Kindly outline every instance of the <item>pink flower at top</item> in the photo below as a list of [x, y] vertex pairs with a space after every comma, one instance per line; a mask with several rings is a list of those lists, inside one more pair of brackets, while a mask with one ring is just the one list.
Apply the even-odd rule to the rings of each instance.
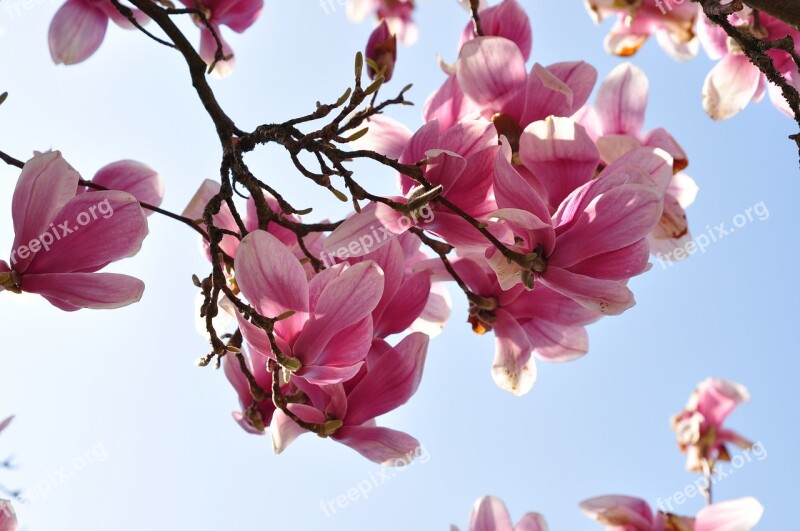
[[18, 524], [14, 509], [9, 501], [0, 499], [0, 531], [18, 531]]
[[[396, 35], [403, 45], [412, 45], [418, 40], [418, 30], [413, 18], [415, 0], [349, 0], [346, 10], [348, 18], [355, 22], [361, 22], [372, 13], [375, 13], [379, 21], [386, 21], [392, 34]], [[332, 0], [327, 1], [332, 5]]]
[[[498, 5], [478, 10], [481, 22], [481, 27], [485, 36], [503, 37], [515, 43], [520, 50], [525, 61], [529, 60], [532, 49], [533, 39], [529, 17], [524, 9], [517, 0], [503, 0]], [[474, 23], [470, 20], [464, 29], [458, 47], [459, 51], [466, 42], [478, 37], [475, 31]], [[469, 0], [465, 0], [468, 5]]]
[[685, 0], [585, 0], [586, 7], [595, 22], [599, 24], [607, 17], [617, 15], [616, 20], [605, 40], [606, 51], [619, 56], [630, 56], [636, 53], [650, 36], [654, 34], [661, 48], [673, 58], [680, 61], [695, 57], [700, 47], [694, 30], [695, 24], [700, 15], [700, 7], [693, 2]]
[[607, 495], [586, 500], [580, 503], [581, 510], [589, 517], [604, 525], [608, 531], [748, 531], [757, 525], [763, 513], [763, 507], [755, 498], [744, 498], [718, 503], [705, 507], [694, 517], [685, 517], [659, 511], [655, 515], [645, 500], [633, 497], [618, 495]]
[[[306, 422], [319, 424], [332, 423], [330, 437], [337, 442], [347, 445], [372, 461], [384, 465], [405, 466], [420, 454], [420, 444], [416, 439], [402, 432], [377, 426], [374, 418], [389, 412], [406, 403], [415, 393], [421, 381], [428, 344], [428, 337], [420, 332], [407, 335], [395, 348], [382, 340], [376, 340], [372, 345], [364, 363], [357, 374], [348, 381], [331, 385], [316, 386], [300, 379], [296, 382], [298, 387], [308, 398], [308, 404], [289, 404], [290, 411]], [[305, 431], [282, 411], [277, 410], [270, 425], [274, 451], [278, 454]]]
[[377, 73], [373, 67], [368, 67], [368, 74], [370, 79], [374, 79], [379, 72], [383, 76], [386, 83], [391, 80], [397, 58], [397, 47], [396, 36], [392, 34], [385, 20], [383, 20], [373, 31], [369, 38], [366, 46], [365, 55], [368, 60], [373, 62], [377, 68]]
[[[194, 8], [199, 7], [205, 14], [208, 21], [213, 28], [222, 45], [222, 54], [227, 60], [217, 62], [212, 73], [215, 77], [222, 78], [226, 77], [234, 71], [235, 61], [232, 50], [221, 34], [221, 26], [226, 26], [238, 33], [242, 33], [255, 23], [260, 15], [263, 8], [263, 0], [200, 0], [197, 4], [192, 0], [180, 0], [187, 8]], [[210, 65], [214, 63], [218, 45], [213, 33], [209, 30], [205, 22], [196, 17], [195, 24], [200, 28], [201, 34], [199, 53], [205, 62]]]
[[113, 262], [137, 254], [148, 231], [146, 218], [139, 204], [131, 194], [120, 191], [104, 191], [78, 194], [79, 174], [64, 160], [59, 152], [49, 152], [36, 155], [24, 165], [13, 196], [12, 211], [15, 234], [10, 264], [0, 260], [0, 285], [5, 291], [37, 293], [62, 310], [72, 311], [84, 308], [118, 308], [139, 301], [145, 286], [140, 280], [126, 275], [96, 272]]
[[[703, 17], [698, 24], [699, 35], [704, 48], [711, 59], [719, 61], [708, 74], [705, 80], [703, 90], [703, 106], [707, 113], [715, 120], [727, 119], [737, 114], [752, 101], [759, 102], [768, 91], [773, 105], [786, 115], [794, 116], [779, 87], [767, 82], [766, 76], [755, 66], [749, 60], [738, 45], [728, 37], [724, 30]], [[794, 39], [796, 51], [800, 51], [800, 31], [764, 13], [759, 13], [759, 19], [755, 19], [750, 9], [746, 7], [743, 11], [730, 16], [730, 21], [739, 28], [766, 40], [775, 40], [790, 36]], [[780, 50], [768, 50], [768, 54], [779, 72], [795, 87], [800, 88], [800, 76], [796, 65], [788, 53]]]
[[[526, 272], [515, 262], [509, 262], [495, 246], [487, 249], [486, 256], [498, 276], [501, 287], [508, 289], [521, 282], [531, 289], [534, 279], [602, 316], [620, 314], [636, 303], [627, 285], [629, 279], [647, 270], [649, 249], [645, 238], [661, 217], [663, 206], [663, 190], [654, 180], [651, 168], [666, 163], [657, 152], [670, 159], [667, 154], [659, 150], [647, 150], [643, 153], [633, 152], [622, 157], [595, 177], [599, 154], [581, 126], [566, 118], [549, 118], [528, 127], [521, 140], [521, 156], [524, 163], [542, 179], [552, 179], [551, 195], [568, 193], [552, 216], [545, 202], [504, 157], [498, 157], [494, 174], [496, 199], [499, 210], [491, 215], [502, 220], [513, 232], [503, 240], [510, 248], [531, 258], [532, 268]], [[535, 145], [538, 128], [558, 132], [549, 137], [569, 140], [541, 146]], [[539, 167], [530, 163], [538, 157]], [[553, 159], [546, 165], [543, 158]]]
[[750, 401], [750, 395], [745, 387], [737, 383], [716, 378], [708, 378], [699, 384], [691, 396], [684, 410], [673, 417], [671, 423], [681, 450], [687, 454], [687, 469], [696, 472], [703, 472], [706, 466], [713, 468], [714, 462], [718, 460], [730, 461], [730, 456], [725, 444], [731, 443], [742, 448], [751, 448], [752, 443], [734, 431], [722, 427], [728, 415], [740, 404]]
[[[68, 0], [57, 12], [50, 24], [49, 33], [49, 45], [52, 58], [55, 63], [69, 65], [79, 63], [89, 58], [101, 45], [107, 29], [109, 19], [122, 28], [131, 29], [135, 27], [126, 17], [122, 15], [110, 1], [104, 0]], [[132, 9], [135, 17], [140, 24], [144, 24], [148, 19], [140, 11]]]
[[[665, 195], [664, 212], [658, 225], [648, 237], [652, 253], [670, 256], [674, 249], [681, 247], [691, 240], [685, 209], [694, 202], [698, 189], [693, 179], [681, 171], [688, 165], [687, 156], [675, 139], [665, 129], [660, 128], [644, 133], [643, 128], [649, 88], [649, 82], [643, 71], [630, 63], [623, 63], [615, 68], [602, 83], [594, 106], [586, 105], [573, 117], [585, 127], [589, 135], [596, 143], [603, 165], [611, 164], [624, 154], [641, 147], [661, 148], [672, 156], [673, 162]], [[536, 174], [536, 168], [530, 168]]]
[[[469, 531], [548, 531], [548, 527], [544, 518], [541, 514], [533, 512], [526, 513], [518, 523], [514, 525], [503, 501], [493, 496], [484, 496], [476, 501], [471, 512], [469, 522]], [[457, 526], [451, 526], [451, 531], [458, 531]]]
[[[242, 293], [253, 307], [264, 317], [273, 318], [295, 312], [275, 324], [274, 336], [281, 355], [292, 363], [294, 376], [316, 384], [332, 384], [350, 379], [359, 371], [369, 350], [373, 337], [372, 313], [381, 301], [384, 287], [384, 273], [374, 262], [368, 261], [353, 265], [341, 264], [324, 270], [309, 280], [305, 270], [295, 255], [276, 237], [266, 231], [258, 230], [247, 235], [237, 248], [235, 262], [235, 279]], [[266, 332], [238, 314], [239, 324], [248, 347], [270, 358], [277, 359], [278, 353], [274, 352]]]

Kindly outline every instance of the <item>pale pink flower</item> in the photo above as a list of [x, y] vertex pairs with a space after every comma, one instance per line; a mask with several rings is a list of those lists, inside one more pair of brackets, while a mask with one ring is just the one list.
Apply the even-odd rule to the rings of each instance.
[[137, 254], [148, 231], [146, 217], [135, 198], [128, 193], [120, 191], [102, 191], [78, 194], [79, 174], [64, 160], [59, 152], [36, 154], [23, 168], [14, 193], [12, 207], [15, 235], [10, 264], [0, 260], [0, 285], [6, 291], [37, 293], [62, 310], [73, 311], [82, 308], [117, 308], [139, 301], [145, 286], [140, 280], [126, 275], [96, 272], [112, 262]]
[[[358, 372], [369, 350], [373, 337], [372, 313], [382, 298], [384, 286], [384, 272], [371, 261], [353, 265], [341, 264], [324, 270], [309, 280], [305, 270], [295, 255], [276, 237], [266, 231], [258, 230], [247, 235], [238, 247], [235, 262], [235, 279], [242, 293], [253, 307], [264, 317], [274, 318], [295, 312], [275, 324], [274, 337], [282, 355], [292, 363], [294, 376], [319, 384], [333, 384], [350, 379]], [[274, 359], [279, 355], [273, 351], [266, 332], [238, 314], [239, 324], [249, 348]]]
[[[107, 28], [109, 19], [122, 28], [131, 29], [135, 27], [126, 17], [122, 15], [110, 1], [104, 0], [68, 0], [57, 12], [50, 24], [49, 33], [49, 45], [52, 58], [56, 64], [70, 65], [82, 62], [92, 55], [100, 46], [104, 38]], [[149, 19], [137, 10], [131, 9], [140, 25], [146, 23]]]
[[[504, 0], [497, 5], [479, 10], [482, 30], [485, 36], [503, 37], [515, 43], [520, 50], [525, 61], [529, 60], [532, 49], [533, 39], [530, 21], [527, 13], [517, 0]], [[470, 20], [464, 29], [458, 47], [459, 51], [466, 42], [478, 37], [475, 31], [474, 23]], [[465, 0], [468, 5], [469, 0]]]
[[[377, 426], [374, 419], [389, 412], [406, 403], [415, 393], [421, 381], [428, 344], [428, 337], [420, 332], [407, 335], [395, 348], [382, 340], [375, 340], [359, 372], [349, 381], [332, 385], [317, 386], [301, 379], [296, 382], [298, 387], [308, 398], [308, 403], [289, 404], [289, 409], [303, 421], [318, 424], [335, 423], [331, 428], [330, 438], [352, 448], [370, 460], [383, 465], [404, 466], [420, 455], [420, 444], [416, 439], [402, 432]], [[279, 454], [305, 430], [279, 409], [274, 414], [270, 427], [274, 451]]]
[[605, 40], [606, 51], [619, 56], [630, 56], [636, 53], [651, 35], [655, 35], [658, 42], [662, 49], [675, 59], [681, 61], [694, 57], [700, 48], [694, 28], [700, 13], [700, 7], [690, 0], [585, 0], [586, 7], [595, 22], [599, 24], [607, 17], [617, 15], [616, 20]]
[[0, 499], [0, 531], [18, 531], [18, 524], [15, 512], [10, 502], [11, 501]]
[[731, 443], [742, 448], [750, 448], [752, 443], [737, 433], [722, 426], [728, 415], [740, 404], [750, 401], [750, 395], [745, 387], [737, 383], [716, 378], [708, 378], [699, 384], [691, 396], [684, 410], [672, 417], [671, 423], [681, 450], [687, 454], [687, 469], [696, 472], [702, 472], [708, 468], [712, 468], [716, 460], [730, 461], [730, 456], [726, 444]]
[[[199, 7], [204, 13], [208, 22], [213, 28], [222, 46], [222, 56], [227, 59], [217, 62], [212, 73], [215, 77], [222, 78], [226, 77], [232, 73], [235, 67], [235, 61], [233, 51], [223, 37], [221, 31], [223, 25], [238, 33], [242, 33], [255, 23], [260, 15], [263, 8], [263, 0], [200, 0], [197, 4], [192, 0], [180, 0], [187, 8], [194, 8]], [[196, 17], [195, 24], [200, 28], [201, 36], [199, 54], [208, 65], [213, 64], [219, 47], [213, 33], [209, 29], [205, 22]]]
[[[164, 194], [164, 185], [161, 176], [154, 170], [145, 164], [131, 160], [122, 160], [107, 165], [100, 169], [92, 179], [93, 183], [110, 190], [118, 190], [127, 192], [135, 197], [137, 201], [157, 207], [161, 205]], [[147, 215], [153, 214], [151, 210], [144, 210]], [[87, 187], [86, 191], [93, 191]]]
[[[412, 45], [418, 40], [418, 30], [413, 18], [415, 0], [350, 0], [347, 5], [346, 12], [349, 19], [355, 22], [360, 22], [373, 13], [375, 14], [379, 22], [386, 21], [392, 34], [396, 35], [400, 42], [405, 45]], [[332, 0], [327, 1], [332, 5]]]
[[[573, 117], [586, 128], [587, 132], [597, 145], [603, 165], [611, 164], [624, 154], [641, 147], [661, 148], [673, 158], [671, 174], [660, 177], [668, 182], [664, 198], [664, 212], [658, 225], [648, 237], [652, 253], [671, 256], [674, 249], [681, 247], [691, 240], [685, 209], [693, 203], [698, 190], [694, 180], [682, 171], [688, 164], [688, 158], [678, 142], [663, 127], [644, 133], [643, 128], [649, 88], [649, 82], [643, 71], [630, 63], [623, 63], [615, 68], [604, 80], [598, 92], [595, 106], [586, 105]], [[535, 174], [537, 169], [530, 168]]]
[[[469, 531], [548, 531], [548, 527], [544, 518], [541, 514], [533, 512], [526, 513], [518, 523], [514, 525], [503, 501], [493, 496], [484, 496], [476, 501], [470, 514]], [[457, 526], [451, 526], [452, 531], [458, 531]]]
[[604, 525], [608, 531], [749, 531], [759, 522], [764, 510], [760, 503], [754, 498], [744, 498], [718, 503], [705, 507], [694, 517], [685, 517], [659, 511], [655, 515], [646, 502], [638, 498], [620, 495], [607, 495], [586, 500], [580, 503], [581, 510], [589, 517]]
[[[768, 91], [772, 104], [790, 118], [793, 114], [779, 87], [767, 82], [766, 76], [755, 66], [751, 63], [738, 44], [729, 38], [724, 30], [702, 17], [698, 25], [700, 38], [704, 48], [711, 59], [719, 61], [706, 77], [703, 89], [703, 106], [707, 113], [715, 120], [727, 119], [737, 114], [752, 101], [759, 102]], [[794, 39], [796, 51], [800, 51], [800, 31], [764, 13], [760, 13], [758, 24], [749, 7], [741, 12], [731, 16], [729, 20], [742, 30], [753, 34], [766, 40], [775, 40], [790, 36]], [[779, 72], [796, 88], [800, 88], [800, 76], [796, 65], [789, 54], [783, 51], [774, 49], [767, 51]]]

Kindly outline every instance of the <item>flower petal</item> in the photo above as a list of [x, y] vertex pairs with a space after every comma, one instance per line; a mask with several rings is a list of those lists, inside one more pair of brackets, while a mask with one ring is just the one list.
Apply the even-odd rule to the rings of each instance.
[[70, 65], [82, 62], [92, 55], [100, 46], [104, 38], [108, 23], [108, 18], [106, 14], [87, 0], [68, 0], [57, 12], [50, 24], [49, 33], [49, 43], [51, 55], [55, 64], [61, 64]]
[[141, 299], [145, 286], [141, 280], [125, 275], [109, 273], [49, 273], [24, 275], [22, 283], [22, 289], [27, 292], [40, 294], [57, 307], [65, 311], [74, 311], [82, 308], [101, 309], [117, 309], [137, 302]]
[[[138, 201], [155, 206], [160, 206], [164, 195], [164, 187], [163, 182], [159, 174], [145, 164], [131, 160], [123, 160], [107, 165], [99, 170], [91, 181], [110, 190], [119, 190], [127, 192], [134, 196]], [[148, 210], [148, 215], [153, 212]]]

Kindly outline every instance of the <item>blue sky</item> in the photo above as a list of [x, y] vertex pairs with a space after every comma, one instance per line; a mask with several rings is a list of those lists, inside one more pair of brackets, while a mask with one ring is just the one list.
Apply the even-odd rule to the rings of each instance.
[[[767, 456], [734, 470], [714, 488], [718, 500], [753, 495], [767, 507], [760, 529], [789, 529], [796, 520], [790, 496], [800, 469], [796, 457], [795, 377], [800, 367], [792, 341], [799, 291], [793, 266], [798, 262], [797, 153], [787, 138], [793, 123], [764, 101], [725, 123], [713, 123], [701, 110], [700, 88], [711, 63], [705, 56], [687, 64], [673, 63], [652, 41], [634, 59], [652, 80], [646, 128], [667, 127], [685, 147], [701, 191], [688, 216], [698, 234], [763, 202], [770, 216], [747, 224], [691, 259], [666, 269], [658, 265], [632, 283], [639, 304], [624, 315], [590, 326], [590, 355], [566, 366], [539, 364], [539, 379], [530, 395], [518, 399], [496, 388], [490, 376], [494, 340], [470, 333], [463, 299], [454, 291], [453, 317], [444, 333], [431, 343], [422, 387], [409, 404], [381, 421], [416, 436], [425, 445], [423, 459], [390, 477], [343, 445], [304, 435], [281, 456], [273, 456], [269, 440], [244, 434], [229, 416], [238, 403], [222, 372], [193, 366], [207, 348], [194, 331], [192, 274], [207, 272], [194, 233], [158, 215], [150, 218], [150, 235], [139, 255], [110, 269], [135, 274], [148, 284], [143, 302], [120, 311], [63, 313], [41, 300], [25, 301], [0, 293], [0, 416], [18, 415], [0, 441], [0, 458], [13, 453], [20, 468], [0, 475], [4, 486], [40, 489], [38, 499], [17, 509], [25, 530], [235, 529], [388, 530], [465, 528], [472, 502], [486, 493], [503, 497], [515, 519], [530, 509], [544, 513], [554, 531], [598, 529], [576, 509], [582, 499], [611, 492], [637, 495], [655, 504], [694, 481], [673, 441], [668, 418], [682, 407], [696, 383], [710, 375], [745, 383], [754, 399], [731, 416], [729, 425], [764, 446]], [[53, 66], [47, 48], [47, 28], [58, 3], [3, 0], [0, 10], [0, 90], [11, 94], [0, 110], [0, 149], [25, 159], [34, 149], [58, 149], [87, 178], [103, 165], [126, 157], [141, 160], [160, 171], [167, 183], [166, 209], [181, 211], [201, 180], [215, 177], [220, 153], [212, 124], [203, 113], [178, 54], [134, 33], [111, 27], [101, 50], [86, 63], [70, 68]], [[213, 85], [224, 107], [243, 129], [307, 113], [317, 100], [332, 101], [351, 83], [353, 54], [365, 44], [370, 27], [349, 24], [340, 5], [329, 14], [313, 1], [268, 0], [261, 20], [244, 35], [228, 35], [239, 60], [234, 76]], [[466, 14], [450, 0], [435, 0], [419, 5], [420, 42], [413, 48], [401, 48], [394, 80], [384, 90], [387, 97], [412, 81], [415, 106], [389, 113], [415, 129], [423, 100], [443, 79], [434, 54], [453, 61]], [[620, 61], [601, 50], [605, 28], [594, 27], [579, 1], [523, 1], [533, 20], [535, 62], [587, 59], [604, 75]], [[282, 151], [271, 148], [251, 157], [251, 168], [301, 205], [331, 204], [329, 198], [301, 180]], [[10, 199], [18, 171], [0, 166], [0, 249], [11, 249]], [[359, 165], [357, 177], [377, 191], [393, 191], [393, 176], [377, 166]], [[371, 480], [372, 492], [327, 516], [320, 506]], [[703, 504], [697, 496], [675, 510], [693, 515]], [[319, 217], [345, 214], [342, 206], [315, 209]]]

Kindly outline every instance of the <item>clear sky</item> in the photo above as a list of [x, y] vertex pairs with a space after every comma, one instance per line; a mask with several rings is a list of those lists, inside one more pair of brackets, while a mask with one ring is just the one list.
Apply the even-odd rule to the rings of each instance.
[[[576, 508], [581, 499], [612, 492], [641, 496], [653, 504], [692, 483], [667, 422], [684, 404], [695, 384], [710, 375], [745, 383], [754, 399], [732, 415], [728, 425], [765, 446], [768, 455], [734, 470], [714, 488], [718, 500], [754, 495], [767, 507], [760, 529], [790, 529], [796, 526], [798, 420], [795, 394], [799, 363], [793, 340], [797, 319], [798, 207], [800, 184], [796, 151], [786, 136], [794, 131], [791, 121], [765, 102], [724, 123], [713, 123], [701, 110], [700, 88], [711, 62], [704, 56], [688, 64], [675, 64], [651, 41], [635, 59], [652, 80], [646, 127], [665, 126], [682, 142], [701, 191], [688, 216], [697, 234], [763, 202], [770, 217], [745, 225], [701, 254], [665, 270], [659, 265], [632, 283], [639, 304], [627, 313], [590, 326], [591, 353], [579, 362], [556, 366], [539, 363], [539, 379], [530, 395], [518, 399], [498, 389], [490, 378], [493, 338], [474, 336], [466, 323], [465, 302], [454, 290], [453, 317], [445, 332], [431, 343], [422, 387], [410, 403], [380, 421], [418, 437], [426, 451], [424, 459], [386, 479], [378, 467], [344, 446], [306, 434], [280, 456], [273, 456], [269, 439], [245, 434], [230, 417], [238, 402], [223, 373], [193, 366], [207, 347], [194, 331], [192, 274], [208, 271], [193, 232], [159, 215], [150, 218], [150, 234], [138, 256], [110, 268], [139, 276], [148, 284], [143, 302], [119, 311], [63, 313], [40, 299], [24, 303], [9, 293], [0, 294], [0, 417], [16, 413], [17, 419], [0, 440], [0, 458], [14, 454], [19, 469], [0, 473], [0, 485], [40, 490], [38, 500], [17, 508], [24, 530], [166, 530], [445, 530], [452, 522], [465, 529], [470, 508], [477, 497], [490, 493], [505, 499], [515, 520], [529, 510], [543, 512], [554, 531], [597, 529]], [[58, 149], [87, 179], [108, 162], [126, 158], [141, 160], [160, 171], [167, 182], [166, 208], [180, 212], [202, 179], [216, 177], [220, 152], [211, 122], [201, 110], [180, 55], [137, 34], [111, 27], [100, 51], [85, 64], [55, 68], [47, 50], [47, 29], [57, 2], [2, 0], [0, 7], [0, 90], [11, 94], [0, 110], [0, 148], [24, 160], [33, 150]], [[233, 77], [212, 83], [228, 113], [245, 129], [307, 113], [317, 100], [334, 101], [351, 82], [353, 54], [364, 46], [371, 27], [347, 22], [340, 1], [329, 14], [315, 1], [267, 0], [262, 18], [243, 36], [228, 34], [239, 61]], [[389, 97], [413, 81], [412, 99], [420, 105], [390, 113], [416, 129], [423, 100], [443, 79], [434, 54], [454, 61], [458, 36], [467, 19], [454, 0], [419, 1], [420, 42], [413, 48], [401, 48], [394, 80], [384, 90]], [[532, 17], [535, 62], [587, 59], [604, 75], [619, 62], [601, 49], [605, 28], [595, 28], [578, 0], [522, 0]], [[251, 158], [251, 168], [303, 207], [331, 201], [302, 181], [282, 151], [272, 148]], [[0, 249], [11, 249], [10, 200], [18, 170], [0, 166]], [[379, 486], [328, 517], [319, 506], [374, 478]], [[393, 191], [392, 174], [374, 166], [359, 166], [357, 176], [377, 191]], [[699, 496], [674, 509], [693, 515], [703, 504]], [[315, 210], [320, 217], [344, 214], [339, 207]]]

